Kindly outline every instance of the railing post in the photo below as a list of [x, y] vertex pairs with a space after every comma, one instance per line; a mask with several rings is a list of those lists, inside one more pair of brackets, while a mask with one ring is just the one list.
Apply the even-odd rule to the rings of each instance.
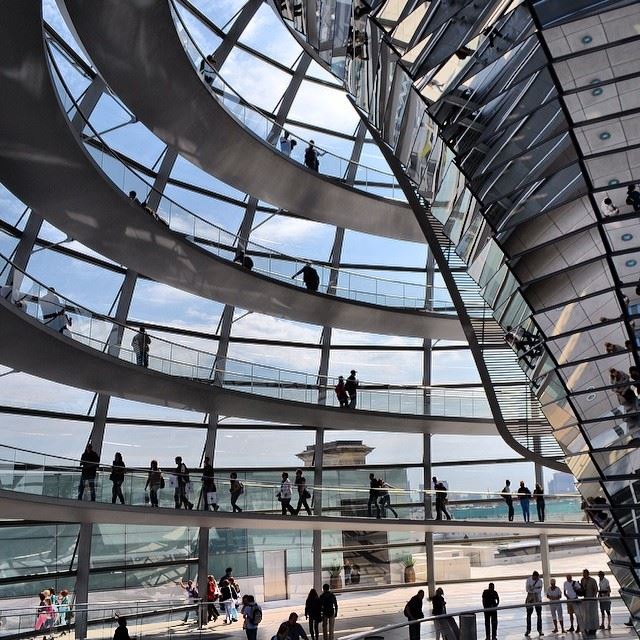
[[477, 640], [477, 632], [476, 615], [473, 613], [468, 613], [459, 615], [459, 626], [460, 632], [459, 636], [460, 640]]

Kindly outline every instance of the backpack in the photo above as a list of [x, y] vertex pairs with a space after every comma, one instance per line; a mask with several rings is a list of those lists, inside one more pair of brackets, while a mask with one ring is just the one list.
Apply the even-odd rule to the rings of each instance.
[[262, 622], [263, 614], [261, 609], [258, 605], [254, 605], [253, 610], [251, 616], [251, 623], [255, 625], [258, 625]]
[[239, 495], [245, 494], [244, 493], [244, 484], [241, 482], [239, 482]]
[[409, 602], [407, 602], [404, 608], [403, 613], [403, 614], [406, 618], [411, 619], [411, 616], [409, 606]]

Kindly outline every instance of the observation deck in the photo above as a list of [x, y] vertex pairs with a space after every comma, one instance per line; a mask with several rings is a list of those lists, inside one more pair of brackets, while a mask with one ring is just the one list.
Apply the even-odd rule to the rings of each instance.
[[[217, 360], [214, 354], [152, 337], [148, 368], [136, 365], [131, 340], [137, 331], [135, 326], [118, 324], [112, 318], [96, 314], [63, 297], [20, 272], [14, 272], [14, 284], [0, 301], [0, 316], [3, 328], [0, 337], [0, 362], [21, 371], [76, 387], [138, 401], [208, 413], [212, 412], [252, 419], [317, 426], [326, 428], [452, 434], [458, 433], [484, 435], [495, 434], [495, 426], [489, 415], [484, 396], [471, 391], [433, 388], [395, 389], [387, 385], [362, 385], [358, 394], [359, 410], [338, 409], [333, 389], [336, 379], [319, 380], [317, 375], [231, 359]], [[64, 325], [46, 319], [43, 303], [45, 297]], [[320, 391], [327, 394], [327, 404], [318, 404]]]

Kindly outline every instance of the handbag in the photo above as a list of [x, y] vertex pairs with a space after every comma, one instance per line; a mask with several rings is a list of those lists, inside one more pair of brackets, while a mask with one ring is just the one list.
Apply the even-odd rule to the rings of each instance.
[[303, 493], [303, 498], [307, 499], [311, 498], [311, 494], [310, 493], [306, 488]]

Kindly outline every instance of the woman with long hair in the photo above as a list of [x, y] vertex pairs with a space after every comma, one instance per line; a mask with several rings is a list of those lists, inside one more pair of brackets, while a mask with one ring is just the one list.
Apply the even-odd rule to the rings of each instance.
[[309, 628], [311, 640], [319, 640], [319, 624], [322, 619], [322, 608], [321, 601], [317, 592], [313, 587], [309, 593], [305, 603], [305, 619], [308, 619], [309, 623]]

